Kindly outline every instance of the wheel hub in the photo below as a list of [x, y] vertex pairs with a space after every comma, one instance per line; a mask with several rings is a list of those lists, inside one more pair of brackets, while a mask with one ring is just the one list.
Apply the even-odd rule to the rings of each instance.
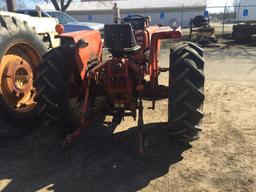
[[11, 54], [9, 55], [5, 55], [2, 60], [1, 65], [4, 66], [2, 78], [2, 89], [4, 89], [3, 94], [6, 100], [16, 105], [15, 108], [20, 108], [20, 107], [25, 105], [26, 106], [30, 105], [34, 103], [33, 99], [33, 95], [35, 92], [33, 86], [33, 72], [31, 67], [28, 61], [27, 61], [22, 57], [17, 55], [13, 55]]
[[18, 69], [17, 70], [15, 74], [15, 80], [14, 78], [15, 85], [18, 90], [24, 90], [29, 83], [30, 77], [29, 79], [29, 75], [26, 69], [22, 67]]

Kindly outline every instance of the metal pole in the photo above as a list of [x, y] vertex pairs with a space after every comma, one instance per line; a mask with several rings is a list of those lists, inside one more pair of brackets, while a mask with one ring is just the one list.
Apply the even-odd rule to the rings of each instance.
[[241, 0], [239, 3], [238, 9], [237, 22], [238, 23], [239, 22], [240, 12], [241, 4]]
[[183, 19], [184, 15], [184, 5], [183, 3], [182, 8], [181, 21], [181, 26], [183, 29], [183, 21], [184, 17]]
[[223, 19], [222, 32], [222, 44], [223, 42], [224, 33], [225, 21], [226, 11], [227, 5], [227, 1], [224, 9]]
[[190, 31], [189, 40], [191, 41], [192, 40], [192, 36], [193, 24], [193, 19], [191, 18], [189, 23], [190, 25]]
[[15, 12], [16, 8], [15, 6], [16, 2], [16, 0], [6, 0], [7, 8], [8, 11], [11, 12]]

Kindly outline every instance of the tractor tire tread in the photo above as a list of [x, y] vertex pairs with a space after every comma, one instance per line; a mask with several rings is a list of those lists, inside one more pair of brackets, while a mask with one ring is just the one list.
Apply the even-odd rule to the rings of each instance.
[[[11, 45], [15, 45], [15, 43], [25, 42], [33, 46], [37, 51], [41, 57], [47, 52], [47, 50], [40, 38], [34, 29], [30, 28], [27, 23], [13, 16], [4, 15], [0, 15], [0, 58], [2, 58], [7, 52]], [[17, 112], [11, 107], [9, 103], [6, 102], [1, 93], [0, 94], [0, 103], [1, 107], [0, 114], [1, 118], [5, 119], [6, 123], [9, 124], [13, 128], [10, 131], [10, 135], [14, 134], [11, 132], [19, 132], [23, 133], [25, 129], [26, 130], [33, 129], [37, 121], [36, 117], [36, 113], [33, 109], [23, 112]], [[36, 74], [34, 74], [34, 79], [37, 79]], [[37, 66], [33, 67], [34, 71]]]
[[36, 100], [42, 107], [38, 109], [38, 113], [39, 119], [44, 120], [42, 121], [50, 120], [51, 124], [55, 124], [58, 128], [62, 128], [61, 130], [65, 132], [67, 130], [62, 130], [68, 128], [67, 123], [69, 123], [71, 117], [70, 106], [69, 102], [67, 98], [67, 91], [65, 87], [67, 84], [66, 76], [67, 78], [68, 72], [70, 66], [75, 63], [74, 50], [70, 50], [64, 47], [60, 47], [53, 49], [45, 56], [43, 61], [41, 65], [38, 69], [38, 74], [39, 72], [38, 78], [34, 86], [39, 90], [37, 95]]
[[170, 135], [174, 138], [179, 141], [188, 142], [198, 139], [198, 135], [202, 130], [199, 126], [204, 115], [202, 111], [203, 105], [205, 99], [204, 90], [204, 84], [205, 80], [204, 71], [204, 67], [203, 50], [195, 44], [189, 43], [180, 43], [171, 49], [171, 53], [170, 58], [171, 58], [169, 76], [170, 89], [169, 92], [169, 100], [168, 119], [170, 130]]

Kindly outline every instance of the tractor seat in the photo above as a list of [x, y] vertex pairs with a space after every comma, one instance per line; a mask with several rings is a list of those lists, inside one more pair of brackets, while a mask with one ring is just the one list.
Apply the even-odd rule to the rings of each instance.
[[105, 46], [113, 56], [114, 57], [123, 57], [132, 54], [141, 50], [141, 46], [136, 43], [136, 41], [134, 33], [131, 25], [129, 24], [106, 24], [104, 27], [104, 40]]

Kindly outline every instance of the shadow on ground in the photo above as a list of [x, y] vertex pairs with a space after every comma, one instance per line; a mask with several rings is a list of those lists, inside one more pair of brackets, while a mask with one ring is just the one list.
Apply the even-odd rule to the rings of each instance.
[[189, 144], [180, 144], [170, 141], [166, 124], [164, 123], [145, 124], [145, 154], [141, 156], [137, 154], [138, 140], [137, 129], [133, 128], [123, 132], [115, 134], [113, 138], [106, 138], [101, 134], [92, 131], [85, 135], [72, 145], [68, 154], [68, 158], [65, 157], [62, 147], [60, 146], [61, 140], [47, 128], [37, 130], [32, 134], [22, 138], [2, 139], [0, 143], [1, 146], [0, 151], [0, 179], [11, 179], [11, 181], [3, 190], [3, 192], [20, 191], [24, 191], [29, 192], [38, 190], [44, 187], [58, 192], [73, 191], [135, 191], [143, 188], [148, 185], [151, 180], [162, 176], [172, 170], [172, 165], [182, 160], [182, 153], [191, 147]]
[[239, 60], [244, 59], [251, 60], [250, 64], [254, 64], [254, 59], [256, 56], [254, 51], [255, 49], [256, 44], [256, 40], [252, 40], [252, 41], [246, 44], [247, 43], [238, 43], [233, 41], [229, 41], [225, 39], [221, 45], [221, 47], [219, 48], [208, 48], [206, 49], [207, 59], [213, 59], [223, 61], [227, 56], [231, 58]]

